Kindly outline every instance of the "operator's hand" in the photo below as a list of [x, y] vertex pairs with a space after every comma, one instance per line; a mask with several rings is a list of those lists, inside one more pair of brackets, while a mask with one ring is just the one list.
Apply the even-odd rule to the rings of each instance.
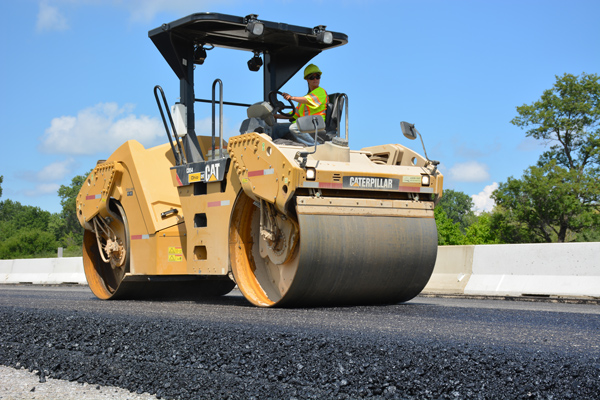
[[287, 93], [283, 92], [285, 93], [282, 93], [283, 98], [286, 100], [290, 100], [292, 96]]

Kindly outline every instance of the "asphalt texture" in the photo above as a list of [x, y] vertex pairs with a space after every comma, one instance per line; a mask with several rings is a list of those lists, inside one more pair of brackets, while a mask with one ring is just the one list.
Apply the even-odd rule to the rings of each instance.
[[541, 304], [499, 301], [417, 298], [408, 303], [388, 306], [302, 309], [261, 309], [252, 307], [239, 294], [208, 301], [184, 299], [153, 301], [97, 301], [86, 288], [29, 288], [0, 286], [0, 364], [38, 372], [41, 383], [48, 378], [98, 385], [120, 387], [135, 393], [148, 393], [166, 399], [598, 399], [600, 391], [600, 306], [596, 304]]

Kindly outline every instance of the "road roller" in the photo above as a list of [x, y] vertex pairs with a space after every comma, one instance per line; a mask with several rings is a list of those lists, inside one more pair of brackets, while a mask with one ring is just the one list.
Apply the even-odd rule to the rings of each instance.
[[[329, 93], [325, 117], [305, 116], [297, 119], [298, 131], [310, 135], [313, 144], [306, 145], [289, 138], [274, 138], [275, 114], [294, 114], [293, 103], [285, 102], [279, 89], [321, 52], [348, 44], [347, 34], [326, 30], [326, 26], [306, 27], [266, 21], [253, 14], [244, 17], [213, 13], [196, 13], [149, 31], [149, 37], [180, 81], [178, 101], [170, 107], [160, 85], [153, 89], [166, 134], [165, 144], [147, 149], [134, 139], [126, 142], [105, 160], [100, 160], [83, 184], [77, 198], [77, 216], [85, 230], [83, 248], [84, 271], [91, 290], [100, 299], [146, 298], [170, 293], [220, 297], [237, 287], [251, 304], [262, 307], [310, 307], [344, 305], [390, 304], [408, 301], [420, 293], [431, 276], [437, 256], [437, 232], [433, 210], [442, 195], [443, 176], [437, 168], [439, 162], [428, 159], [423, 140], [413, 123], [401, 122], [399, 128], [408, 139], [420, 138], [424, 156], [400, 144], [376, 145], [358, 150], [350, 150], [348, 96], [343, 93]], [[246, 51], [251, 57], [246, 66], [252, 71], [262, 71], [263, 93], [257, 93], [255, 104], [223, 100], [223, 80], [212, 81], [212, 95], [195, 97], [194, 71], [202, 67], [210, 50], [217, 48]], [[223, 139], [223, 113], [231, 107], [244, 107], [247, 118], [239, 122], [239, 134]], [[212, 104], [212, 133], [196, 134], [194, 105], [198, 103]], [[371, 132], [355, 132], [351, 135], [376, 135]]]

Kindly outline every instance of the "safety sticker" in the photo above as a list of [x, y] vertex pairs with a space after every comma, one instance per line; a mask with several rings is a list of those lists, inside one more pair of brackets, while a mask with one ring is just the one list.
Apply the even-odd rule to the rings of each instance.
[[192, 173], [188, 175], [188, 181], [191, 183], [196, 182], [200, 182], [204, 181], [204, 175], [202, 172], [198, 172], [196, 173]]
[[421, 183], [421, 176], [403, 176], [402, 181], [404, 183]]
[[168, 247], [168, 252], [171, 256], [171, 254], [176, 255], [181, 255], [183, 254], [182, 249], [182, 247]]
[[171, 262], [179, 262], [183, 261], [183, 254], [182, 247], [176, 247], [178, 246], [173, 247], [169, 246], [168, 249], [168, 261]]
[[398, 190], [399, 186], [399, 179], [391, 178], [372, 177], [358, 176], [343, 176], [343, 187], [347, 189], [358, 189], [381, 190]]
[[265, 169], [263, 170], [249, 171], [248, 173], [248, 177], [261, 176], [265, 175], [269, 175], [274, 174], [274, 169]]
[[225, 200], [221, 201], [208, 202], [206, 207], [215, 207], [226, 206], [230, 205], [230, 200]]
[[131, 240], [135, 240], [148, 239], [150, 238], [150, 236], [149, 234], [145, 234], [143, 235], [133, 235], [131, 236]]
[[90, 195], [86, 196], [86, 200], [91, 200], [100, 199], [102, 197], [101, 194], [96, 194], [98, 195]]
[[336, 182], [318, 182], [304, 181], [302, 185], [303, 187], [308, 188], [326, 188], [337, 189], [341, 189], [344, 187], [342, 183]]

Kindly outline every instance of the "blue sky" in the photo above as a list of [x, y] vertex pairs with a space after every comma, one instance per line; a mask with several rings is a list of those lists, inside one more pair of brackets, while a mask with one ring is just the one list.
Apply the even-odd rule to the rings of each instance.
[[[57, 187], [70, 183], [73, 176], [88, 172], [99, 159], [105, 159], [124, 141], [135, 138], [147, 147], [167, 141], [152, 91], [155, 84], [163, 85], [170, 105], [178, 99], [178, 81], [148, 37], [149, 30], [191, 13], [209, 11], [237, 15], [259, 14], [259, 19], [311, 27], [321, 25], [350, 36], [348, 45], [322, 53], [313, 60], [324, 72], [321, 84], [329, 93], [343, 92], [349, 95], [350, 144], [353, 149], [388, 143], [406, 144], [422, 153], [420, 143], [407, 141], [400, 132], [400, 121], [414, 122], [424, 139], [429, 157], [440, 161], [446, 187], [472, 195], [479, 209], [490, 209], [489, 192], [510, 176], [518, 177], [539, 158], [544, 144], [525, 137], [525, 132], [509, 123], [516, 115], [516, 107], [539, 99], [543, 90], [551, 88], [558, 74], [600, 73], [600, 0], [410, 1], [347, 0], [343, 1], [233, 0], [22, 0], [0, 2], [5, 32], [0, 40], [0, 114], [2, 142], [0, 149], [0, 175], [4, 176], [2, 200], [7, 198], [54, 212], [61, 210]], [[196, 97], [209, 98], [213, 79], [223, 79], [225, 100], [250, 103], [262, 100], [262, 73], [248, 72], [246, 62], [252, 54], [218, 49], [209, 52], [206, 63], [196, 69]], [[234, 107], [225, 108], [225, 137], [236, 135], [246, 110]], [[210, 107], [202, 105], [196, 108], [198, 134], [210, 133]], [[299, 75], [283, 88], [293, 95], [305, 95], [305, 82]]]

